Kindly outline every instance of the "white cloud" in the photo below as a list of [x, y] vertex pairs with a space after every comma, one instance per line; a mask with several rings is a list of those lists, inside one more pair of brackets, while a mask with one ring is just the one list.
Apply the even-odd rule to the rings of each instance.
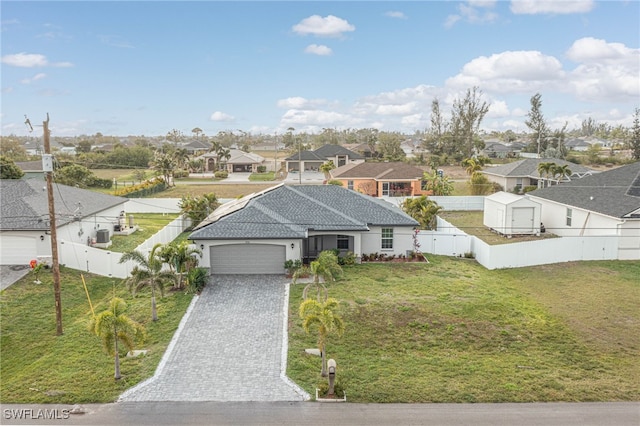
[[595, 2], [592, 0], [565, 0], [561, 1], [555, 0], [512, 0], [510, 7], [510, 10], [515, 14], [565, 14], [586, 13], [591, 11], [595, 6]]
[[411, 114], [415, 113], [416, 106], [417, 106], [415, 102], [410, 102], [403, 104], [388, 104], [378, 105], [375, 109], [375, 113], [379, 115], [404, 115]]
[[290, 109], [317, 109], [317, 108], [327, 104], [327, 101], [323, 99], [315, 99], [311, 100], [301, 97], [289, 97], [291, 98], [282, 99], [277, 101], [277, 105], [279, 108]]
[[236, 118], [228, 114], [219, 111], [215, 111], [210, 117], [211, 122], [212, 121], [221, 122], [233, 122]]
[[320, 56], [329, 56], [333, 54], [332, 49], [324, 45], [311, 44], [304, 49], [305, 53], [314, 54]]
[[499, 17], [497, 13], [487, 10], [479, 10], [482, 9], [489, 9], [494, 7], [496, 2], [488, 0], [467, 1], [467, 4], [461, 3], [457, 7], [459, 13], [450, 15], [446, 19], [444, 25], [445, 28], [450, 28], [460, 20], [472, 24], [486, 24], [495, 22]]
[[351, 117], [348, 115], [334, 111], [314, 110], [308, 110], [290, 109], [284, 113], [281, 119], [281, 124], [294, 127], [307, 126], [328, 127], [332, 127], [350, 122]]
[[26, 78], [22, 80], [21, 81], [22, 84], [29, 84], [35, 81], [41, 80], [42, 79], [46, 77], [46, 74], [42, 73], [37, 73], [39, 74], [35, 74], [34, 76], [30, 78]]
[[30, 68], [37, 67], [70, 67], [74, 64], [67, 62], [49, 63], [45, 55], [37, 54], [30, 54], [22, 52], [21, 53], [2, 56], [1, 62], [11, 66]]
[[339, 37], [343, 35], [343, 33], [355, 31], [355, 27], [347, 21], [332, 15], [329, 15], [324, 18], [318, 15], [314, 15], [304, 19], [299, 23], [293, 26], [292, 28], [294, 32], [303, 35], [313, 35], [321, 37]]
[[487, 113], [487, 118], [495, 118], [506, 117], [510, 116], [510, 112], [506, 102], [504, 101], [499, 101], [495, 100], [490, 103], [488, 112]]
[[385, 13], [385, 16], [392, 18], [399, 19], [408, 19], [406, 15], [402, 12], [398, 11], [389, 11]]
[[507, 51], [487, 57], [483, 56], [476, 58], [464, 65], [462, 71], [457, 75], [446, 80], [446, 86], [460, 89], [478, 86], [485, 90], [497, 92], [535, 92], [543, 85], [548, 85], [563, 78], [565, 74], [562, 68], [562, 64], [554, 57], [545, 55], [536, 51]]

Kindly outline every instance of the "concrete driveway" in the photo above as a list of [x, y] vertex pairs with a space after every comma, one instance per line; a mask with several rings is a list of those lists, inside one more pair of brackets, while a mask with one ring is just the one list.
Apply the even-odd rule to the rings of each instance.
[[119, 401], [305, 401], [310, 396], [286, 377], [288, 282], [284, 276], [264, 275], [212, 276], [202, 294], [195, 299], [182, 321], [153, 378], [146, 381], [122, 394]]
[[17, 281], [21, 278], [28, 274], [31, 270], [29, 265], [0, 265], [0, 290], [4, 290]]

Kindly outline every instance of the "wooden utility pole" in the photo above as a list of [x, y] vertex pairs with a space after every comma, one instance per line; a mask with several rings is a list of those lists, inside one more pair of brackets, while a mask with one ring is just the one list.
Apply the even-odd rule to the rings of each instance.
[[54, 292], [56, 315], [56, 333], [58, 336], [63, 335], [62, 318], [60, 275], [58, 253], [56, 219], [56, 215], [54, 202], [53, 181], [53, 159], [51, 155], [50, 140], [50, 135], [48, 126], [49, 122], [49, 115], [47, 112], [47, 120], [43, 121], [44, 135], [44, 143], [43, 170], [45, 171], [47, 188], [50, 230]]

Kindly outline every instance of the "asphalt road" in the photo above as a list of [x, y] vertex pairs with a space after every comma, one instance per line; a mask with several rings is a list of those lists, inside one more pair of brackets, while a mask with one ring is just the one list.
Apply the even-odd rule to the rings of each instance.
[[275, 425], [280, 426], [297, 425], [346, 425], [350, 426], [371, 425], [428, 425], [451, 426], [467, 425], [480, 426], [638, 426], [640, 422], [640, 403], [572, 403], [436, 404], [371, 404], [292, 402], [255, 403], [247, 402], [150, 402], [146, 403], [121, 403], [80, 406], [85, 414], [68, 414], [73, 406], [55, 405], [24, 405], [2, 404], [0, 423], [8, 425], [159, 425]]

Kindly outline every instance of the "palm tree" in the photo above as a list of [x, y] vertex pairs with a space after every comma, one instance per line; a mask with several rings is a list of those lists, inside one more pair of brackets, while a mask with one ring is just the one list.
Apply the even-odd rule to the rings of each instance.
[[554, 167], [551, 169], [551, 173], [554, 179], [558, 177], [557, 181], [560, 182], [561, 179], [569, 176], [573, 173], [572, 172], [567, 164], [563, 165], [555, 165], [554, 163]]
[[164, 295], [164, 285], [168, 283], [175, 283], [175, 274], [170, 271], [162, 271], [163, 262], [159, 255], [159, 251], [163, 244], [156, 244], [152, 249], [147, 257], [137, 250], [130, 251], [123, 254], [120, 259], [119, 263], [123, 263], [129, 261], [133, 261], [138, 264], [132, 271], [130, 277], [126, 279], [126, 283], [131, 292], [135, 295], [137, 291], [145, 287], [151, 288], [152, 316], [152, 321], [158, 321], [156, 303], [156, 291], [160, 291], [161, 297]]
[[181, 241], [179, 244], [171, 243], [175, 248], [171, 260], [178, 275], [177, 289], [183, 289], [183, 277], [185, 273], [188, 275], [191, 268], [198, 266], [198, 258], [192, 255], [202, 255], [201, 251], [193, 246], [187, 241]]
[[[339, 264], [337, 255], [332, 250], [326, 250], [321, 252], [316, 260], [310, 263], [310, 268], [314, 278], [312, 283], [309, 283], [303, 290], [303, 299], [307, 299], [308, 292], [313, 286], [316, 290], [316, 301], [321, 302], [327, 299], [327, 288], [320, 282], [320, 278], [322, 278], [324, 282], [335, 281], [342, 276], [343, 270]], [[297, 270], [294, 274], [294, 282], [297, 280]]]
[[327, 180], [330, 176], [329, 175], [330, 171], [336, 168], [336, 167], [333, 161], [329, 160], [321, 165], [319, 169], [320, 169], [320, 171], [324, 173]]
[[127, 306], [124, 300], [120, 298], [114, 297], [110, 303], [110, 307], [93, 318], [90, 324], [90, 328], [95, 334], [101, 338], [105, 349], [110, 355], [114, 355], [114, 360], [115, 370], [114, 377], [117, 381], [121, 378], [120, 369], [119, 351], [118, 342], [122, 343], [128, 350], [132, 350], [134, 346], [134, 342], [141, 339], [144, 335], [144, 330], [141, 325], [137, 323], [124, 314], [126, 310]]
[[462, 161], [462, 165], [466, 167], [466, 171], [468, 175], [472, 175], [476, 172], [482, 169], [482, 163], [479, 161], [473, 158], [468, 158]]
[[556, 164], [552, 162], [541, 162], [540, 164], [539, 162], [537, 169], [540, 176], [546, 178], [544, 179], [543, 180], [543, 187], [545, 187], [545, 179], [548, 179], [549, 175], [553, 172], [552, 171], [556, 166]]
[[436, 225], [436, 215], [443, 209], [436, 202], [424, 196], [419, 196], [421, 197], [407, 198], [401, 205], [402, 210], [414, 219], [418, 221], [420, 224], [421, 229], [435, 229]]
[[329, 335], [334, 332], [339, 336], [343, 334], [344, 330], [344, 323], [341, 317], [335, 312], [339, 305], [338, 301], [333, 298], [329, 298], [323, 302], [311, 299], [304, 300], [300, 306], [299, 311], [300, 318], [303, 320], [302, 326], [306, 333], [310, 333], [311, 328], [317, 327], [318, 331], [318, 347], [321, 352], [321, 359], [322, 363], [321, 376], [327, 377], [326, 366], [325, 346]]

